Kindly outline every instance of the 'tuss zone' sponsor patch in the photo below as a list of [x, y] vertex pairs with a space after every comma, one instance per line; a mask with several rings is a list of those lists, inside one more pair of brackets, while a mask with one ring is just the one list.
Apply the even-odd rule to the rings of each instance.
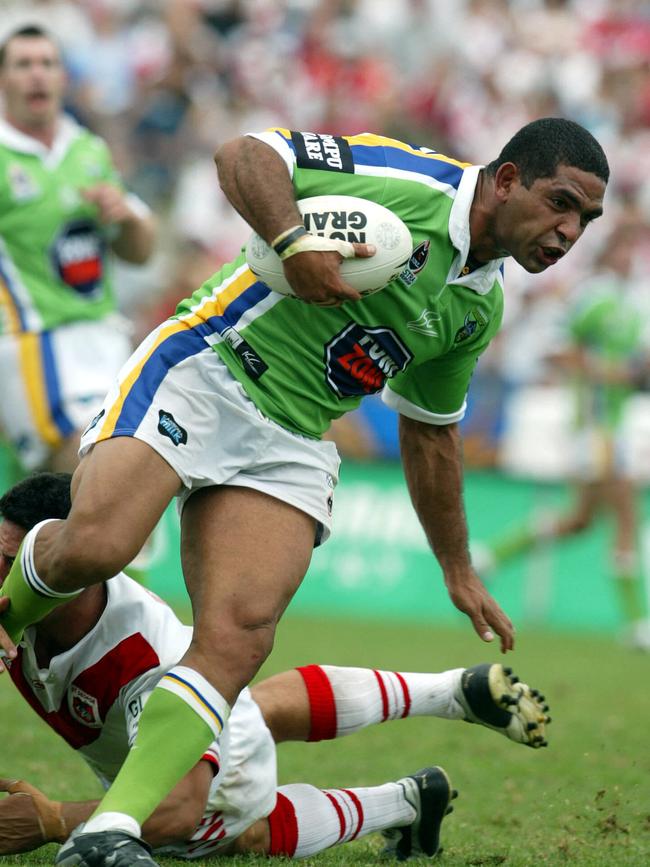
[[291, 131], [291, 137], [296, 153], [297, 167], [343, 172], [354, 173], [354, 164], [350, 146], [344, 138], [325, 134]]
[[339, 398], [369, 394], [381, 390], [386, 380], [405, 368], [411, 361], [413, 356], [394, 331], [386, 327], [365, 327], [355, 323], [350, 323], [325, 346], [326, 371], [327, 383]]

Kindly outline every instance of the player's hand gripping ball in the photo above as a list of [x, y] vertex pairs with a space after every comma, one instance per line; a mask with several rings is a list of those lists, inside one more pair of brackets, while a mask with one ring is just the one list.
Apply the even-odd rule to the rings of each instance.
[[[399, 217], [384, 206], [362, 198], [338, 195], [322, 195], [303, 199], [297, 202], [308, 234], [342, 243], [337, 248], [344, 258], [340, 268], [341, 277], [364, 297], [382, 289], [400, 274], [411, 256], [413, 244], [409, 229]], [[283, 263], [275, 251], [255, 232], [249, 239], [246, 249], [247, 262], [252, 271], [273, 290], [284, 295], [295, 295], [284, 274]], [[354, 242], [372, 244], [376, 247], [376, 253], [371, 258], [347, 258], [354, 255], [350, 245]]]

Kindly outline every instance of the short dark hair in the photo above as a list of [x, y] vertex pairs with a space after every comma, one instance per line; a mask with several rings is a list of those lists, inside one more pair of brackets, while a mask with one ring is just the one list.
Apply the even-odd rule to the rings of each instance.
[[28, 531], [41, 521], [50, 518], [66, 519], [71, 508], [70, 484], [72, 476], [68, 473], [39, 472], [29, 476], [10, 488], [0, 499], [0, 516]]
[[512, 162], [518, 167], [524, 186], [529, 187], [539, 178], [553, 177], [559, 165], [567, 165], [595, 175], [607, 183], [609, 176], [609, 165], [601, 145], [589, 131], [576, 122], [558, 117], [546, 117], [531, 122], [518, 131], [503, 148], [497, 159], [488, 164], [485, 169], [493, 176], [503, 163]]
[[44, 28], [38, 25], [25, 25], [13, 31], [4, 39], [0, 45], [0, 69], [5, 65], [8, 44], [15, 38], [45, 38], [51, 42], [59, 48], [58, 40], [53, 35]]

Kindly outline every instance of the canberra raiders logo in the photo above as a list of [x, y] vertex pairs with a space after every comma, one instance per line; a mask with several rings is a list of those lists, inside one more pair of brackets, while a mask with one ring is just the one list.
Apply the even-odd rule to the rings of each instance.
[[467, 313], [465, 317], [463, 326], [457, 331], [453, 343], [457, 344], [467, 340], [487, 325], [488, 320], [480, 310], [474, 309]]

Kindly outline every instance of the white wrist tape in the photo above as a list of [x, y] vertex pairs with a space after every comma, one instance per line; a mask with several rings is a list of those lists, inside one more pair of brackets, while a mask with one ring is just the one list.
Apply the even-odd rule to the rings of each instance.
[[355, 252], [353, 244], [342, 240], [330, 239], [315, 235], [309, 234], [303, 234], [298, 238], [279, 255], [282, 261], [298, 253], [313, 251], [336, 251], [345, 259], [355, 257]]

